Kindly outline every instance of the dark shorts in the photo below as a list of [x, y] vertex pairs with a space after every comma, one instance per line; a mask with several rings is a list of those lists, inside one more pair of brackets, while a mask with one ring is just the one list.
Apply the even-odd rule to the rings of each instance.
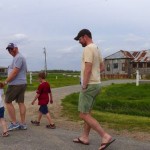
[[87, 89], [81, 91], [79, 96], [78, 111], [84, 113], [90, 113], [90, 112], [92, 109], [95, 102], [96, 95], [97, 96], [100, 92], [100, 88], [101, 88], [100, 84], [89, 84], [87, 88]]
[[26, 88], [26, 84], [22, 84], [20, 85], [8, 85], [8, 87], [6, 91], [5, 101], [6, 103], [10, 103], [15, 100], [17, 103], [24, 103], [24, 96]]
[[43, 114], [47, 114], [48, 113], [48, 109], [47, 105], [41, 105], [39, 109], [39, 111]]
[[6, 108], [2, 107], [0, 109], [0, 118], [4, 118], [4, 113], [5, 109]]

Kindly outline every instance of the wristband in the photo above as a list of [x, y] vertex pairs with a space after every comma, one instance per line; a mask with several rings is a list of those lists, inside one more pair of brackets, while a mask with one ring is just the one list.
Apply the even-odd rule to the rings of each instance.
[[88, 87], [86, 86], [82, 86], [82, 89], [86, 89]]
[[8, 84], [8, 82], [6, 81], [4, 81], [4, 84]]

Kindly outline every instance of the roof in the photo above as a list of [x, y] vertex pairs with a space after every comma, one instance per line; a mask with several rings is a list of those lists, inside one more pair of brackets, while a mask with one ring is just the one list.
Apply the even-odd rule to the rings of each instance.
[[121, 50], [109, 56], [105, 57], [105, 59], [131, 59], [131, 62], [150, 62], [150, 50], [135, 51], [127, 51]]
[[131, 61], [134, 62], [150, 62], [150, 50], [144, 50], [139, 52], [138, 52], [135, 58], [133, 58], [135, 59]]
[[126, 59], [134, 59], [133, 55], [128, 51], [121, 50], [109, 56], [105, 57], [105, 59], [123, 59], [121, 58]]
[[0, 69], [4, 69], [8, 67], [0, 66]]

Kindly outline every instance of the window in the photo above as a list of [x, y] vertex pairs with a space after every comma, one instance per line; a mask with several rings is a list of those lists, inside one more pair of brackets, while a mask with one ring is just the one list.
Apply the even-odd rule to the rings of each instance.
[[110, 71], [110, 64], [107, 64], [107, 71]]
[[114, 65], [114, 69], [117, 69], [118, 67], [118, 63], [116, 63], [112, 64]]
[[133, 63], [133, 68], [137, 68], [137, 64], [135, 63]]
[[150, 62], [148, 62], [147, 65], [148, 68], [150, 68]]
[[139, 63], [138, 65], [140, 66], [137, 67], [142, 68], [143, 68], [143, 63]]
[[125, 71], [125, 63], [122, 63], [122, 71]]

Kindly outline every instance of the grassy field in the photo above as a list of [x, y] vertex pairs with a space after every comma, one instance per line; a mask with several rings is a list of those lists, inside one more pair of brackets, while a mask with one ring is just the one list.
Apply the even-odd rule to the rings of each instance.
[[[80, 83], [79, 73], [48, 73], [46, 79], [50, 84], [51, 86], [51, 88], [62, 87], [72, 85], [76, 85]], [[38, 77], [38, 73], [34, 73], [33, 75], [32, 73], [32, 84], [30, 84], [30, 76], [28, 73], [27, 78], [27, 91], [31, 91], [36, 90], [39, 84]], [[3, 78], [5, 77], [1, 77], [0, 80], [0, 82], [3, 82], [6, 78], [7, 77]], [[5, 88], [6, 90], [6, 87]]]
[[[52, 89], [53, 88], [67, 86], [72, 85], [79, 84], [80, 80], [79, 79], [79, 74], [69, 73], [65, 74], [65, 75], [62, 73], [48, 73], [46, 80], [50, 83]], [[38, 76], [37, 74], [33, 74], [32, 79], [32, 84], [30, 84], [30, 81], [29, 74], [27, 78], [28, 82], [27, 90], [29, 91], [37, 89], [38, 84], [39, 86]]]
[[[112, 84], [112, 85], [105, 87], [102, 88], [101, 92], [98, 96], [95, 103], [94, 108], [93, 115], [101, 122], [102, 122], [111, 128], [117, 129], [120, 130], [125, 129], [134, 131], [148, 131], [150, 134], [150, 84], [142, 84], [138, 87], [133, 84]], [[62, 101], [63, 109], [63, 114], [68, 116], [71, 120], [78, 120], [78, 114], [77, 110], [78, 98], [79, 93], [75, 93], [68, 96]]]

